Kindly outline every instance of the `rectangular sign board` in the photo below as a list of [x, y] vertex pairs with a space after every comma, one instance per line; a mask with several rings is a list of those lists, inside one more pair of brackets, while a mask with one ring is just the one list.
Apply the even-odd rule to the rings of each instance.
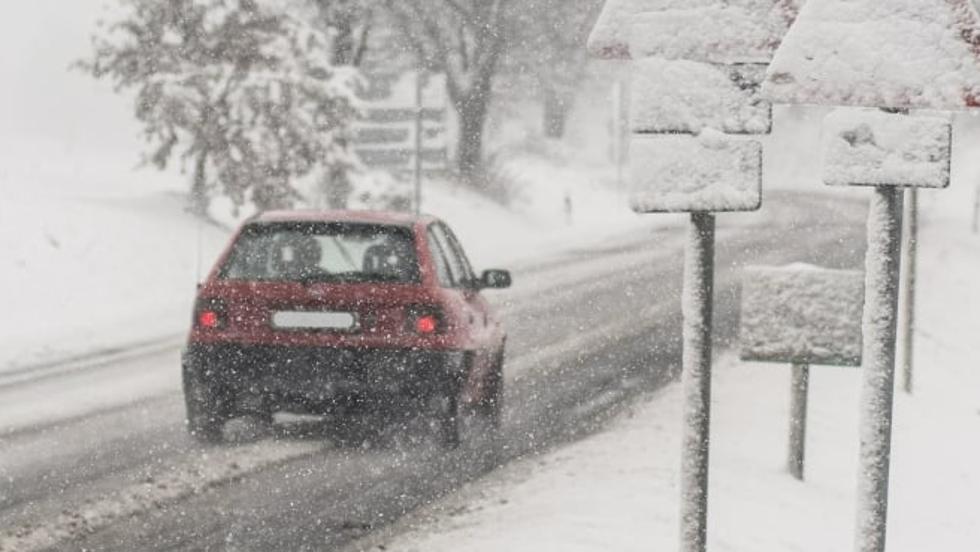
[[864, 277], [861, 271], [825, 269], [808, 265], [790, 265], [785, 267], [748, 267], [743, 271], [740, 339], [742, 360], [789, 363], [845, 366], [860, 366], [862, 358], [862, 322], [864, 298]]
[[823, 132], [824, 168], [824, 182], [829, 185], [888, 186], [939, 188], [948, 187], [950, 180], [951, 144], [952, 125], [949, 119], [937, 116], [913, 116], [870, 109], [843, 108], [833, 111], [825, 118]]
[[733, 138], [712, 130], [706, 130], [697, 136], [677, 135], [631, 135], [630, 147], [631, 206], [637, 212], [711, 212], [752, 211], [761, 207], [762, 147], [758, 141]]
[[766, 68], [764, 64], [719, 65], [681, 60], [667, 60], [660, 58], [647, 58], [633, 62], [631, 105], [631, 130], [637, 133], [687, 133], [696, 134], [707, 127], [731, 134], [767, 134], [771, 131], [772, 117], [771, 104], [762, 99], [760, 92]]
[[[352, 126], [353, 150], [363, 165], [374, 169], [385, 170], [398, 177], [408, 177], [415, 168], [417, 124], [421, 118], [421, 163], [424, 174], [431, 175], [447, 171], [449, 166], [447, 142], [447, 101], [445, 75], [409, 72], [402, 74], [370, 74], [365, 80], [365, 85], [357, 92], [362, 116]], [[421, 93], [421, 105], [417, 102]]]

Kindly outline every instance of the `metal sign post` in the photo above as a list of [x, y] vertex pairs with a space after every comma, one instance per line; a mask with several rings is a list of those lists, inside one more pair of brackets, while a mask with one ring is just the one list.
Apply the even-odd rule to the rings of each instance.
[[918, 216], [918, 192], [917, 188], [910, 188], [906, 193], [904, 224], [904, 249], [902, 255], [903, 264], [901, 284], [901, 298], [902, 314], [899, 318], [900, 329], [902, 386], [905, 393], [911, 394], [913, 390], [914, 364], [915, 304], [915, 293], [917, 266]]
[[[716, 2], [696, 10], [653, 8], [659, 4], [624, 0], [607, 0], [590, 36], [588, 48], [593, 56], [603, 59], [633, 59], [633, 76], [630, 94], [630, 147], [631, 205], [636, 212], [690, 212], [682, 297], [683, 325], [683, 364], [682, 383], [685, 400], [681, 470], [681, 551], [702, 552], [707, 548], [708, 466], [709, 449], [715, 212], [753, 211], [761, 207], [762, 145], [756, 140], [732, 138], [729, 134], [767, 134], [772, 126], [770, 105], [758, 95], [765, 65], [796, 13], [797, 5], [779, 0], [761, 0], [748, 6]], [[697, 32], [677, 34], [677, 29], [696, 28]]]
[[866, 297], [864, 313], [864, 374], [860, 416], [861, 433], [858, 493], [858, 507], [856, 544], [857, 550], [883, 552], [886, 534], [895, 360], [896, 333], [901, 242], [901, 218], [902, 190], [892, 187], [875, 187], [871, 201], [868, 220], [868, 252], [866, 256]]
[[804, 475], [806, 426], [809, 379], [809, 365], [801, 363], [793, 363], [792, 370], [789, 442], [787, 464], [787, 469], [795, 479], [803, 481]]
[[683, 328], [683, 363], [682, 382], [685, 405], [681, 468], [681, 549], [686, 552], [698, 552], [706, 550], [710, 418], [713, 293], [715, 219], [712, 213], [696, 212], [691, 214], [686, 247], [682, 298]]
[[423, 115], [424, 109], [423, 100], [423, 96], [425, 73], [421, 70], [416, 73], [415, 97], [416, 111], [414, 134], [414, 199], [413, 203], [415, 215], [421, 215], [422, 191], [423, 132]]

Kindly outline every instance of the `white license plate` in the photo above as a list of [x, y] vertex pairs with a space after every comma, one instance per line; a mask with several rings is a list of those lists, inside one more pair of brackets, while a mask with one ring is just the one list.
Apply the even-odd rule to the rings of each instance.
[[284, 329], [328, 329], [349, 330], [355, 327], [356, 320], [353, 314], [348, 312], [302, 311], [278, 311], [273, 314], [272, 325], [277, 328]]

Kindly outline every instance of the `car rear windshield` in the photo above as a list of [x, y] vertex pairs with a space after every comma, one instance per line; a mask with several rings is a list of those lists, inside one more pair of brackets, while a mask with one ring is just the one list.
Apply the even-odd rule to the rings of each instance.
[[219, 273], [222, 279], [256, 281], [343, 282], [377, 282], [418, 283], [419, 269], [412, 234], [407, 228], [379, 224], [280, 222], [275, 223], [257, 223], [246, 226], [234, 244], [230, 257]]

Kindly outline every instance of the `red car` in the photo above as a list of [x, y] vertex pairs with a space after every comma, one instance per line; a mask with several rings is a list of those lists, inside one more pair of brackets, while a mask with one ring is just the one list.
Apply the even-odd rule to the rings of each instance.
[[505, 331], [480, 292], [486, 288], [508, 288], [512, 279], [507, 271], [489, 270], [476, 277], [454, 233], [439, 219], [388, 213], [285, 211], [264, 213], [244, 222], [198, 292], [192, 326], [182, 362], [188, 429], [196, 439], [207, 442], [221, 441], [224, 422], [238, 415], [258, 416], [270, 422], [277, 411], [344, 416], [380, 412], [434, 415], [444, 444], [458, 445], [463, 414], [480, 416], [494, 428], [500, 423]]

